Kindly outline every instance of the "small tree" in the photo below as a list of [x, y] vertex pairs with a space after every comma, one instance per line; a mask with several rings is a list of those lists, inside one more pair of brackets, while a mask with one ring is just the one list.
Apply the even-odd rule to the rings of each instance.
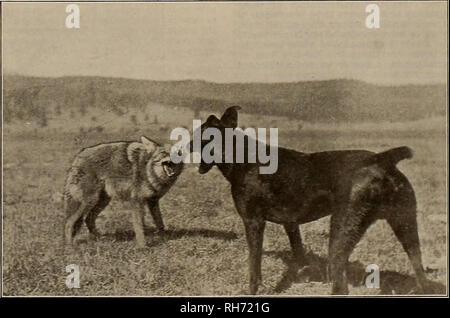
[[55, 114], [56, 116], [60, 116], [62, 112], [61, 111], [61, 106], [59, 105], [58, 104], [55, 108]]
[[47, 127], [48, 125], [48, 121], [47, 116], [45, 112], [43, 112], [40, 118], [39, 123], [40, 127]]
[[196, 104], [196, 106], [195, 104], [193, 108], [194, 114], [194, 118], [199, 119], [200, 117], [201, 106], [200, 104]]
[[80, 111], [81, 117], [84, 117], [87, 113], [87, 109], [85, 105], [83, 103], [80, 107]]
[[135, 125], [139, 124], [138, 123], [136, 115], [131, 115], [130, 119], [132, 124]]

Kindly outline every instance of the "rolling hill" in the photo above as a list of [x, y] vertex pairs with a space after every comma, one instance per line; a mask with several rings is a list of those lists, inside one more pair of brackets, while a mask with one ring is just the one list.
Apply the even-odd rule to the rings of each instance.
[[88, 108], [97, 108], [112, 111], [119, 115], [133, 108], [143, 109], [148, 103], [153, 102], [168, 105], [185, 107], [195, 110], [221, 111], [227, 106], [237, 104], [243, 106], [243, 112], [292, 117], [309, 122], [368, 122], [387, 121], [398, 122], [414, 120], [437, 116], [444, 116], [446, 112], [446, 88], [445, 84], [427, 85], [383, 86], [375, 85], [355, 80], [334, 80], [282, 83], [215, 83], [198, 80], [168, 81], [137, 80], [133, 79], [73, 76], [56, 78], [34, 77], [15, 75], [4, 75], [4, 122], [19, 120], [34, 120], [41, 119], [51, 112], [57, 113], [63, 109], [83, 113]]

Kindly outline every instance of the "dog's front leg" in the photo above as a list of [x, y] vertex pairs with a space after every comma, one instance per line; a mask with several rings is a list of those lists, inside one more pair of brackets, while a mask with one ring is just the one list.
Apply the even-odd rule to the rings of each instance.
[[147, 202], [148, 208], [153, 219], [156, 227], [159, 232], [163, 232], [165, 229], [164, 223], [162, 217], [159, 205], [159, 200], [157, 199], [149, 199]]
[[265, 226], [265, 222], [263, 219], [251, 218], [243, 218], [245, 228], [247, 241], [249, 249], [249, 265], [250, 287], [250, 294], [256, 294], [258, 290], [259, 285], [262, 281], [261, 272], [261, 264], [262, 252], [263, 238]]
[[137, 246], [139, 248], [144, 248], [146, 245], [144, 230], [144, 226], [143, 217], [145, 211], [143, 203], [139, 203], [137, 207], [133, 209], [132, 210], [132, 221], [136, 238]]

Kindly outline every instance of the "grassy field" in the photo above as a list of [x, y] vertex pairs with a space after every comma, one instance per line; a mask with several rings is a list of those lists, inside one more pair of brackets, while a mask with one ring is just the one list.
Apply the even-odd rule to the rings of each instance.
[[[3, 295], [243, 295], [248, 291], [247, 249], [243, 225], [234, 208], [228, 184], [216, 168], [206, 175], [198, 175], [195, 165], [189, 165], [169, 192], [161, 201], [161, 208], [168, 232], [164, 237], [155, 233], [151, 218], [147, 217], [147, 250], [136, 250], [129, 212], [123, 210], [119, 202], [114, 202], [98, 217], [97, 226], [104, 235], [97, 243], [87, 239], [87, 231], [84, 227], [77, 240], [77, 248], [67, 249], [62, 246], [62, 227], [64, 216], [60, 194], [64, 184], [66, 172], [75, 153], [82, 147], [104, 141], [131, 139], [138, 139], [143, 134], [161, 140], [167, 139], [170, 129], [177, 123], [161, 120], [158, 125], [139, 125], [134, 129], [118, 128], [132, 125], [112, 124], [102, 131], [96, 130], [80, 132], [76, 120], [61, 122], [39, 129], [16, 123], [4, 127], [3, 226]], [[258, 124], [279, 128], [279, 145], [306, 152], [336, 149], [366, 149], [378, 151], [401, 145], [410, 146], [415, 152], [414, 159], [400, 162], [399, 168], [407, 175], [415, 189], [418, 203], [418, 218], [424, 265], [437, 294], [446, 294], [447, 260], [446, 143], [444, 118], [436, 125], [385, 125], [347, 129], [343, 127], [308, 127], [288, 119], [260, 117]], [[385, 221], [379, 221], [368, 230], [351, 257], [348, 271], [350, 293], [355, 295], [376, 294], [409, 294], [414, 286], [414, 277], [407, 257]], [[288, 239], [281, 226], [269, 223], [266, 227], [262, 267], [263, 281], [259, 293], [270, 295], [328, 295], [332, 286], [326, 279], [325, 271], [327, 256], [329, 217], [300, 226], [310, 262], [317, 265], [317, 271], [305, 282], [300, 275], [294, 281], [285, 276], [290, 255]], [[366, 265], [376, 263], [381, 269], [381, 289], [368, 289], [363, 286]], [[67, 264], [79, 264], [81, 273], [81, 289], [68, 289], [65, 284]], [[243, 116], [243, 124], [249, 127], [252, 123], [249, 116]], [[188, 125], [188, 119], [181, 124]]]

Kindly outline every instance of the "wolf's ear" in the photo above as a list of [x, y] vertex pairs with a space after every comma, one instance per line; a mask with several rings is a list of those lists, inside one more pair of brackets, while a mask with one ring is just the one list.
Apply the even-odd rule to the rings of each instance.
[[141, 139], [141, 141], [148, 153], [153, 153], [158, 146], [159, 145], [155, 142], [149, 139], [144, 136], [142, 136]]
[[242, 108], [239, 106], [232, 106], [228, 108], [227, 109], [222, 116], [220, 120], [221, 120], [222, 124], [227, 127], [235, 128], [237, 127], [238, 117], [238, 112], [236, 112]]
[[130, 162], [137, 162], [139, 159], [140, 153], [143, 152], [147, 151], [145, 147], [142, 143], [134, 142], [132, 142], [127, 148], [127, 157]]

